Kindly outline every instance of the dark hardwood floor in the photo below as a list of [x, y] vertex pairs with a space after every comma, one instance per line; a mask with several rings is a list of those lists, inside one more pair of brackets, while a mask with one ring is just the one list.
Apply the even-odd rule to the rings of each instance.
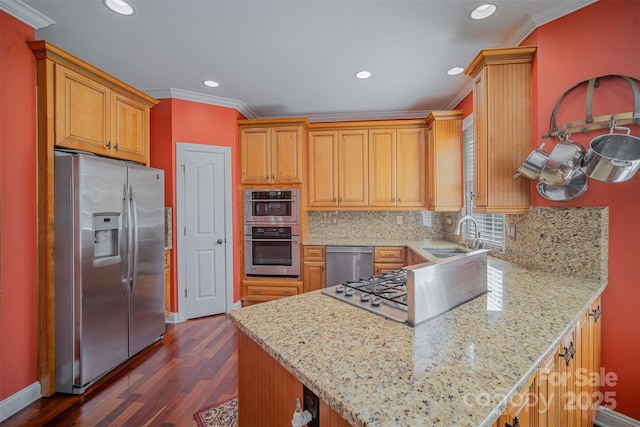
[[222, 314], [167, 326], [164, 338], [104, 377], [80, 396], [59, 394], [39, 400], [3, 422], [1, 426], [129, 426], [133, 427], [152, 426], [196, 426], [193, 413], [204, 407], [237, 395], [238, 380], [237, 365], [237, 343], [235, 326]]

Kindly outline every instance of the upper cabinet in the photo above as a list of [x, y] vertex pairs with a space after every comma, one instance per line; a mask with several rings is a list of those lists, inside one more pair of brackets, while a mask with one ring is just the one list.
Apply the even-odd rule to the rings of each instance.
[[42, 138], [47, 139], [46, 143], [54, 146], [90, 152], [101, 155], [148, 164], [149, 160], [149, 134], [150, 108], [158, 102], [154, 99], [45, 41], [36, 41], [28, 43], [37, 60], [39, 94], [45, 102], [41, 102], [38, 107], [41, 120], [40, 132], [44, 132]]
[[276, 120], [239, 120], [240, 135], [241, 184], [281, 184], [302, 183], [302, 147], [306, 140], [306, 129], [308, 122], [304, 119], [280, 119]]
[[512, 177], [531, 150], [531, 142], [532, 62], [536, 47], [517, 47], [515, 48], [499, 48], [482, 50], [467, 68], [464, 73], [473, 78], [474, 144], [474, 211], [482, 213], [525, 213], [530, 205], [531, 181], [520, 179], [515, 181]]
[[451, 111], [431, 111], [427, 118], [427, 183], [427, 206], [429, 210], [447, 212], [459, 212], [463, 205], [463, 162], [462, 121], [463, 111], [459, 110]]
[[310, 131], [309, 136], [309, 149], [308, 153], [309, 165], [309, 174], [308, 183], [310, 207], [362, 207], [368, 205], [368, 134], [366, 130], [358, 129], [351, 130], [328, 130]]
[[426, 160], [426, 126], [423, 121], [412, 120], [408, 121], [356, 122], [312, 124], [309, 136], [308, 167], [309, 208], [371, 208], [375, 209], [404, 208], [424, 208], [426, 195], [426, 180], [424, 172]]
[[426, 159], [425, 150], [425, 128], [416, 127], [407, 129], [369, 129], [369, 206], [386, 207], [392, 206], [407, 207], [425, 207], [425, 175], [424, 171]]

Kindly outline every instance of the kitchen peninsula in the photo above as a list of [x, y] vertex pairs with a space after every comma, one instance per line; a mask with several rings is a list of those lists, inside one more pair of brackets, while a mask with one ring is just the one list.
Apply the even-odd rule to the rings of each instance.
[[[488, 257], [488, 293], [414, 328], [370, 313], [315, 291], [234, 311], [229, 316], [239, 328], [240, 400], [240, 422], [243, 422], [243, 405], [261, 409], [265, 420], [274, 421], [280, 396], [283, 395], [282, 420], [290, 419], [295, 407], [295, 397], [302, 397], [302, 383], [320, 398], [321, 426], [347, 425], [326, 422], [327, 414], [338, 415], [352, 426], [492, 426], [520, 391], [533, 384], [539, 369], [549, 357], [552, 361], [558, 358], [555, 354], [569, 334], [572, 347], [580, 345], [579, 327], [597, 301], [606, 284], [606, 280], [593, 280], [524, 269], [508, 262]], [[282, 367], [290, 374], [289, 386], [273, 383], [274, 379], [259, 378], [259, 369], [251, 371], [252, 378], [243, 378], [243, 365], [255, 360], [256, 352], [268, 354], [277, 368]], [[424, 248], [425, 242], [420, 240], [403, 243], [428, 260], [435, 260]], [[433, 247], [452, 243], [428, 241]], [[250, 394], [254, 400], [246, 401], [242, 398]]]

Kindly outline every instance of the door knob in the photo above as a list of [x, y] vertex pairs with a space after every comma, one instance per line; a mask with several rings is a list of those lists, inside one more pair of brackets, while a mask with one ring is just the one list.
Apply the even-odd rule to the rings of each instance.
[[219, 239], [215, 242], [219, 245], [221, 245], [223, 243], [223, 239]]

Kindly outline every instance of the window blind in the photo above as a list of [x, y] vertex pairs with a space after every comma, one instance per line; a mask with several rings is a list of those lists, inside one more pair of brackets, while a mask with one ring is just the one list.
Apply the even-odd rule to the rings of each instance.
[[[464, 200], [463, 215], [470, 215], [477, 221], [481, 237], [488, 246], [504, 247], [504, 214], [483, 214], [473, 213], [474, 152], [473, 139], [473, 121], [466, 122], [463, 130], [464, 148], [464, 176], [465, 196]], [[464, 226], [464, 238], [471, 239], [475, 238], [476, 234], [473, 224], [469, 221], [465, 221]]]

